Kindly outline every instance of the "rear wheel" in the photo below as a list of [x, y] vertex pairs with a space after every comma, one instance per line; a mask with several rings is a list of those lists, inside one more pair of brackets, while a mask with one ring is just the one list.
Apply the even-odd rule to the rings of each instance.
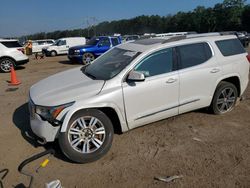
[[57, 55], [57, 52], [55, 51], [51, 51], [51, 56], [53, 57]]
[[109, 118], [101, 111], [93, 109], [89, 109], [80, 111], [73, 115], [73, 116], [69, 122], [66, 132], [61, 134], [59, 137], [59, 141], [60, 147], [64, 154], [71, 160], [75, 162], [81, 163], [85, 163], [94, 161], [100, 158], [107, 153], [110, 148], [112, 144], [113, 136], [113, 127], [111, 122]]
[[84, 53], [83, 56], [83, 63], [84, 65], [88, 64], [94, 60], [95, 58], [95, 56], [91, 53]]
[[210, 108], [214, 114], [222, 114], [226, 113], [230, 111], [234, 108], [235, 105], [237, 100], [238, 94], [237, 88], [232, 83], [226, 82], [221, 82], [218, 86], [215, 92], [212, 103], [210, 107]]
[[15, 64], [13, 60], [9, 58], [4, 58], [0, 60], [0, 71], [2, 72], [6, 72], [4, 73], [10, 72], [11, 68], [11, 66], [14, 66]]

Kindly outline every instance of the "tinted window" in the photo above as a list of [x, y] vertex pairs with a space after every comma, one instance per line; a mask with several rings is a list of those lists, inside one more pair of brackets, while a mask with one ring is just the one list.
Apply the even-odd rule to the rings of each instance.
[[219, 49], [223, 55], [224, 56], [228, 56], [240, 54], [245, 53], [245, 50], [242, 45], [238, 39], [227, 39], [229, 40], [225, 40], [217, 41], [215, 42]]
[[100, 46], [110, 46], [110, 42], [109, 38], [105, 38], [101, 39], [101, 41], [99, 43]]
[[186, 68], [194, 66], [201, 64], [205, 62], [209, 59], [211, 58], [212, 54], [211, 50], [208, 44], [206, 43], [195, 43], [197, 44], [193, 44], [185, 45], [177, 47], [178, 52], [179, 54], [179, 58], [181, 66], [181, 68]]
[[51, 41], [47, 41], [48, 44], [53, 44], [55, 42]]
[[135, 70], [141, 72], [147, 77], [153, 76], [166, 73], [171, 72], [173, 68], [173, 64], [172, 49], [167, 49], [159, 51], [155, 53], [154, 53], [146, 58], [140, 63], [136, 66]]
[[7, 41], [5, 42], [1, 42], [5, 47], [10, 48], [14, 48], [23, 47], [16, 41]]
[[38, 45], [42, 45], [46, 44], [45, 41], [38, 41]]
[[113, 46], [115, 46], [119, 44], [118, 39], [116, 38], [111, 38], [111, 39]]

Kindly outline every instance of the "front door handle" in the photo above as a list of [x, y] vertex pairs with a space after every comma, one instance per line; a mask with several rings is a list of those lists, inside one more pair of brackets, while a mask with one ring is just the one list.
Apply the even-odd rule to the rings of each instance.
[[178, 80], [174, 78], [169, 78], [166, 82], [167, 84], [176, 82]]
[[220, 71], [220, 69], [219, 68], [215, 68], [211, 70], [210, 73], [216, 73]]

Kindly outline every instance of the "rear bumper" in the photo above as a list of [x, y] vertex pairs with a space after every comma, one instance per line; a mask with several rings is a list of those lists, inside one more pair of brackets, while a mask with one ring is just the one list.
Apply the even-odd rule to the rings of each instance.
[[16, 65], [19, 66], [17, 65], [22, 65], [28, 63], [29, 61], [29, 59], [24, 59], [26, 60], [22, 60], [16, 61]]

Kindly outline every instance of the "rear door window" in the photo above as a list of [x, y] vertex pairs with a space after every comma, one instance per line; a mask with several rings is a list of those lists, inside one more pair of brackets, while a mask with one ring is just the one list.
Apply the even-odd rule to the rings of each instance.
[[212, 52], [208, 44], [204, 42], [205, 43], [199, 43], [191, 44], [180, 46], [177, 47], [178, 56], [181, 70], [182, 69], [187, 68], [201, 64], [205, 62], [211, 58], [212, 56]]
[[119, 44], [118, 39], [116, 38], [111, 38], [111, 39], [113, 46], [115, 46]]
[[236, 55], [244, 53], [246, 53], [246, 52], [240, 41], [237, 39], [226, 39], [228, 40], [223, 40], [217, 41], [215, 42], [221, 52], [223, 56], [229, 56]]
[[23, 47], [16, 41], [3, 41], [5, 42], [1, 42], [5, 47], [10, 48], [16, 48]]

